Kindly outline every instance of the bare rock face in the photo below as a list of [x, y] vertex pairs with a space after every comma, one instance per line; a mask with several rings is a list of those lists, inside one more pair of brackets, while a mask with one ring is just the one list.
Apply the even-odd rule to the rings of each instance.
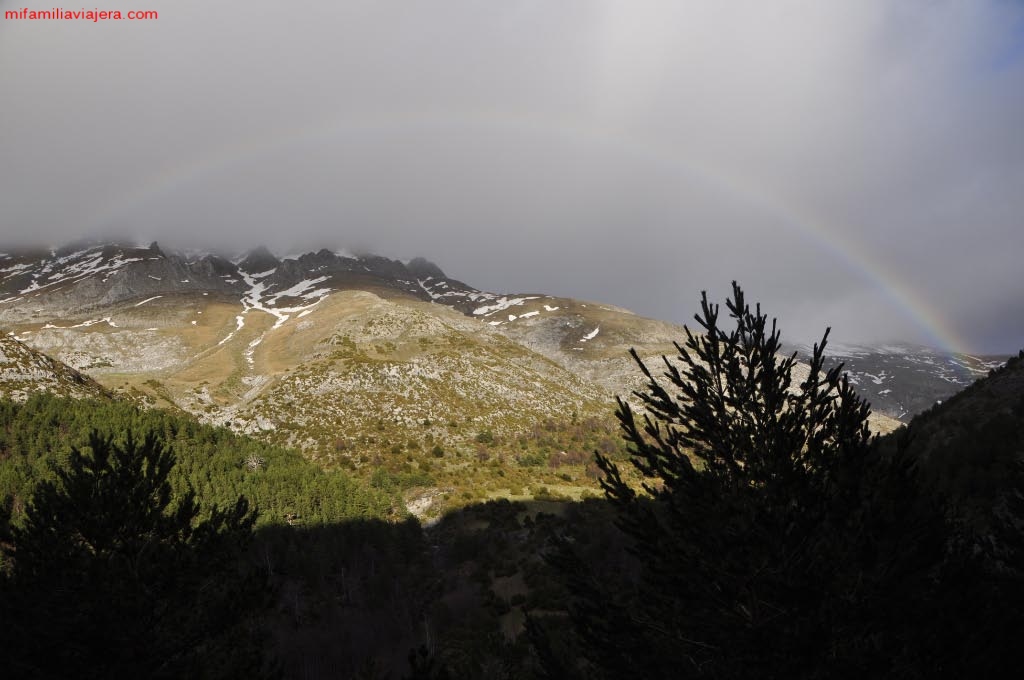
[[133, 300], [175, 292], [212, 292], [240, 296], [244, 288], [235, 266], [227, 260], [211, 255], [192, 260], [180, 255], [166, 255], [157, 248], [85, 244], [80, 247], [49, 251], [26, 251], [0, 255], [0, 322], [23, 323], [38, 319], [78, 314]]
[[256, 273], [268, 271], [275, 269], [281, 262], [268, 250], [261, 246], [249, 252], [245, 258], [239, 264], [239, 269], [251, 273]]
[[148, 247], [85, 243], [54, 250], [27, 250], [0, 254], [0, 322], [23, 323], [86, 312], [158, 295], [205, 293], [242, 301], [258, 280], [267, 295], [287, 291], [309, 280], [334, 290], [381, 289], [396, 295], [453, 306], [467, 313], [484, 293], [447, 277], [439, 267], [419, 257], [408, 264], [373, 255], [357, 256], [323, 250], [282, 260], [263, 247], [255, 248], [236, 262], [212, 253], [193, 255], [168, 253], [154, 243]]

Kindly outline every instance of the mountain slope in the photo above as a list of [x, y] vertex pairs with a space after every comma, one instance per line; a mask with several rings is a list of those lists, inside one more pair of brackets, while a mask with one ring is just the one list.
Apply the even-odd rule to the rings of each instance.
[[1003, 367], [995, 370], [953, 397], [915, 417], [909, 425], [909, 451], [920, 460], [941, 487], [959, 497], [970, 498], [972, 503], [992, 502], [1008, 488], [1008, 483], [1020, 476], [1019, 466], [1024, 459], [1024, 351]]
[[211, 253], [192, 254], [166, 253], [155, 242], [148, 247], [111, 244], [82, 243], [59, 249], [0, 253], [0, 322], [23, 323], [54, 316], [86, 313], [116, 305], [171, 294], [200, 294], [241, 301], [246, 308], [268, 311], [280, 321], [310, 309], [333, 290], [360, 289], [383, 289], [392, 294], [441, 303], [468, 311], [499, 298], [444, 276], [439, 267], [419, 258], [406, 264], [371, 255], [359, 256], [326, 250], [281, 260], [262, 247], [234, 260]]
[[[502, 295], [480, 291], [450, 277], [428, 260], [399, 261], [324, 250], [282, 259], [262, 248], [234, 258], [205, 253], [167, 254], [155, 243], [147, 247], [86, 244], [59, 250], [0, 254], [0, 317], [24, 343], [90, 375], [110, 389], [152, 405], [175, 407], [275, 443], [296, 446], [322, 463], [389, 475], [382, 483], [439, 490], [463, 489], [474, 498], [536, 495], [536, 489], [575, 497], [597, 485], [587, 467], [594, 449], [623, 453], [612, 409], [615, 395], [628, 397], [644, 380], [627, 353], [633, 347], [654, 370], [683, 336], [682, 328], [607, 305], [538, 294]], [[872, 424], [883, 432], [896, 423], [879, 416]]]
[[[890, 344], [878, 347], [833, 343], [829, 343], [825, 351], [831, 365], [842, 363], [850, 381], [871, 404], [874, 410], [905, 423], [919, 413], [952, 396], [1006, 361], [1004, 356], [979, 356], [941, 352], [922, 346], [903, 344]], [[795, 349], [804, 357], [810, 354], [810, 348], [800, 346]]]
[[44, 392], [76, 398], [97, 397], [107, 397], [108, 393], [93, 379], [29, 347], [11, 335], [0, 335], [0, 396], [23, 402], [31, 393]]

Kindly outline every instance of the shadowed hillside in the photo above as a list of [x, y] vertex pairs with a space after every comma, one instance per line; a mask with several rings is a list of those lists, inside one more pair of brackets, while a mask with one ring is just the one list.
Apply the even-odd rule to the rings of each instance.
[[980, 379], [941, 404], [937, 405], [914, 418], [907, 429], [894, 434], [886, 443], [891, 447], [904, 438], [909, 452], [922, 462], [922, 467], [934, 480], [938, 488], [988, 512], [999, 499], [1012, 491], [1020, 479], [1020, 467], [1024, 458], [1024, 351], [1000, 368], [992, 370], [986, 378]]

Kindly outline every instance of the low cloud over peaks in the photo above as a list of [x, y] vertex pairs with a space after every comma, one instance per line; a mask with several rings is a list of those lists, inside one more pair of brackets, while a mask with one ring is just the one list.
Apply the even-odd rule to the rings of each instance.
[[815, 336], [829, 323], [842, 340], [894, 339], [955, 342], [975, 351], [1014, 351], [1024, 345], [1024, 314], [1011, 314], [1019, 306], [1024, 200], [1024, 5], [1004, 2], [647, 2], [481, 3], [313, 2], [297, 6], [255, 1], [152, 0], [161, 17], [145, 24], [0, 22], [0, 90], [6, 94], [0, 137], [0, 213], [5, 241], [64, 241], [112, 230], [181, 245], [350, 247], [397, 257], [427, 256], [453, 277], [496, 291], [540, 291], [608, 301], [650, 316], [686, 321], [704, 287], [723, 295], [735, 277], [779, 319], [788, 335]]

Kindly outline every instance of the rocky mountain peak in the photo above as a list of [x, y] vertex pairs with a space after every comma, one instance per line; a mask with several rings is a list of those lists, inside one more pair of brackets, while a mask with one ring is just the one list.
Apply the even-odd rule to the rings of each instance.
[[297, 258], [297, 262], [305, 268], [312, 269], [337, 265], [340, 260], [346, 259], [327, 249], [323, 248], [316, 252], [305, 253]]
[[406, 265], [409, 271], [415, 275], [419, 279], [424, 279], [431, 278], [442, 279], [447, 278], [445, 273], [434, 263], [421, 257], [414, 258]]
[[280, 260], [264, 246], [259, 246], [247, 254], [245, 258], [239, 263], [239, 269], [248, 273], [257, 273], [271, 270], [275, 268], [280, 264]]

